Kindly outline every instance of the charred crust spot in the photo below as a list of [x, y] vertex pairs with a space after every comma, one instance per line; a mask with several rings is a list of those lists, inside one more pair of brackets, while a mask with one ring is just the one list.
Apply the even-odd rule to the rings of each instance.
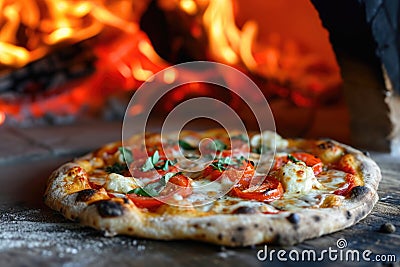
[[115, 217], [123, 215], [124, 212], [123, 207], [120, 203], [108, 200], [102, 200], [94, 203], [100, 216], [105, 217]]
[[217, 240], [222, 240], [223, 238], [223, 236], [220, 232], [217, 237], [219, 239]]
[[125, 204], [129, 204], [129, 199], [127, 198], [123, 198], [124, 205]]
[[257, 224], [256, 222], [254, 225], [254, 228], [258, 228], [259, 226], [258, 222]]
[[237, 227], [237, 231], [241, 232], [242, 231], [246, 229], [244, 228], [246, 227], [241, 226]]
[[346, 217], [348, 220], [351, 219], [352, 215], [350, 211], [346, 211]]
[[275, 230], [271, 227], [269, 227], [269, 231], [272, 232]]
[[316, 215], [315, 215], [311, 218], [313, 218], [315, 222], [319, 222], [321, 220], [320, 216]]
[[364, 186], [356, 186], [351, 190], [351, 194], [350, 196], [352, 199], [359, 200], [363, 198], [363, 197], [369, 193], [369, 188]]
[[193, 227], [197, 229], [201, 228], [200, 227], [199, 224], [193, 224]]
[[131, 231], [132, 233], [133, 229], [132, 227], [128, 227], [127, 229], [130, 233]]
[[233, 236], [231, 239], [231, 242], [236, 243], [237, 239], [236, 241], [236, 237]]
[[94, 189], [86, 189], [82, 190], [77, 193], [76, 202], [86, 202], [90, 200], [90, 198], [98, 192], [98, 190]]
[[296, 213], [291, 213], [290, 215], [285, 218], [291, 223], [294, 224], [298, 224], [300, 221], [300, 216]]
[[239, 207], [232, 212], [234, 214], [253, 214], [257, 213], [257, 210], [254, 208], [252, 207], [242, 206], [240, 207]]
[[207, 222], [206, 226], [209, 227], [213, 225], [209, 222]]
[[273, 239], [274, 239], [273, 243], [280, 244], [282, 243], [282, 238], [281, 234], [277, 233], [274, 237]]
[[327, 140], [329, 141], [326, 141], [322, 143], [317, 145], [318, 147], [318, 148], [322, 149], [326, 150], [324, 149], [329, 149], [334, 147], [335, 145], [331, 140]]
[[365, 156], [370, 157], [370, 153], [367, 151], [362, 151], [362, 152]]

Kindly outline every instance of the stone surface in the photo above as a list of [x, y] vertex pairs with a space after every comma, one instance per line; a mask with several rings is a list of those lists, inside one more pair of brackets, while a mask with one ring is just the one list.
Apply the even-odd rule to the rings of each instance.
[[61, 126], [49, 126], [30, 128], [26, 130], [22, 130], [22, 135], [29, 139], [46, 147], [55, 155], [81, 154], [97, 148], [109, 142], [120, 140], [122, 135], [121, 130], [122, 124], [119, 122], [110, 122], [88, 121], [76, 124]]
[[0, 146], [0, 165], [21, 160], [32, 160], [54, 156], [67, 155], [80, 155], [97, 148], [109, 142], [121, 140], [121, 122], [100, 122], [98, 119], [93, 121], [84, 121], [77, 124], [58, 126], [47, 126], [31, 128], [14, 128], [8, 127], [0, 130], [0, 135], [1, 139]]
[[26, 138], [17, 130], [11, 128], [5, 127], [0, 128], [0, 164], [4, 164], [15, 161], [20, 160], [38, 158], [42, 157], [50, 153], [49, 149], [39, 143], [37, 143], [33, 140]]

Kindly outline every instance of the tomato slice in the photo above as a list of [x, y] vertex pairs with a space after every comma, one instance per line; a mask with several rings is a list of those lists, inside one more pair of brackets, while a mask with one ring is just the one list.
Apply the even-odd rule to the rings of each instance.
[[178, 174], [172, 177], [171, 177], [165, 188], [160, 194], [160, 196], [173, 197], [174, 194], [177, 194], [183, 196], [181, 197], [186, 197], [192, 194], [192, 188], [190, 182], [190, 181], [187, 177], [182, 174]]
[[222, 174], [223, 172], [218, 170], [211, 166], [207, 166], [202, 172], [202, 176], [206, 179], [213, 181], [217, 180]]
[[143, 208], [152, 209], [156, 208], [164, 204], [166, 204], [158, 198], [149, 197], [141, 196], [134, 194], [127, 194], [128, 198], [139, 208]]
[[235, 187], [231, 189], [230, 194], [233, 196], [239, 197], [245, 199], [255, 200], [260, 201], [271, 201], [280, 198], [283, 194], [283, 189], [282, 185], [276, 178], [268, 175], [261, 185], [254, 189], [248, 187], [248, 182], [241, 180]]
[[352, 174], [346, 174], [345, 179], [345, 183], [338, 189], [333, 192], [333, 194], [344, 196], [345, 196], [350, 193], [352, 189], [356, 186], [355, 181], [355, 176]]
[[[221, 170], [217, 169], [212, 166], [208, 166], [204, 169], [202, 173], [204, 178], [214, 181], [220, 178], [223, 173], [226, 177], [228, 177], [231, 181], [235, 182], [245, 178], [249, 180], [249, 184], [254, 174], [254, 166], [249, 162], [245, 160], [241, 161], [243, 162], [238, 162], [237, 164], [233, 165], [223, 164], [223, 167], [227, 169]], [[219, 161], [214, 161], [215, 164]]]
[[173, 198], [175, 194], [181, 195], [182, 197], [186, 197], [192, 194], [192, 189], [190, 181], [187, 177], [182, 174], [178, 174], [172, 177], [171, 177], [164, 189], [160, 193], [160, 194], [157, 198], [153, 197], [149, 197], [137, 195], [132, 193], [133, 194], [127, 194], [128, 197], [137, 207], [142, 208], [154, 209], [166, 203]]
[[[322, 169], [323, 165], [321, 160], [317, 157], [311, 154], [303, 152], [295, 152], [290, 154], [292, 156], [296, 159], [305, 162], [305, 163], [308, 167], [312, 167], [313, 170], [315, 175], [317, 175], [322, 172]], [[289, 160], [288, 156], [280, 156], [275, 159], [275, 163], [273, 167], [273, 170], [279, 169], [281, 167], [289, 161]]]
[[354, 156], [350, 154], [347, 154], [343, 156], [336, 165], [336, 168], [345, 172], [348, 173], [355, 175], [357, 172], [357, 170], [355, 168], [355, 161]]

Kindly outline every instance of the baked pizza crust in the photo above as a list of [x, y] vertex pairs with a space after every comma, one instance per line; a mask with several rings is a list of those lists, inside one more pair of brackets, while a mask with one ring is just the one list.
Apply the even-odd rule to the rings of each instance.
[[[381, 176], [380, 169], [374, 161], [359, 151], [351, 147], [332, 141], [354, 156], [360, 164], [359, 168], [364, 180], [364, 185], [353, 187], [351, 197], [344, 200], [342, 205], [338, 207], [314, 209], [309, 208], [294, 212], [281, 212], [277, 214], [223, 214], [199, 216], [191, 215], [191, 211], [160, 215], [143, 212], [128, 199], [116, 198], [111, 199], [104, 190], [90, 189], [86, 172], [78, 165], [74, 163], [68, 163], [62, 166], [53, 173], [49, 179], [45, 195], [45, 203], [50, 207], [62, 213], [66, 218], [78, 221], [82, 224], [104, 231], [106, 235], [112, 236], [119, 234], [161, 240], [170, 240], [185, 239], [196, 240], [229, 246], [246, 246], [265, 243], [270, 243], [284, 245], [290, 245], [337, 231], [353, 225], [368, 215], [378, 199], [377, 189]], [[71, 190], [71, 184], [76, 185]]]

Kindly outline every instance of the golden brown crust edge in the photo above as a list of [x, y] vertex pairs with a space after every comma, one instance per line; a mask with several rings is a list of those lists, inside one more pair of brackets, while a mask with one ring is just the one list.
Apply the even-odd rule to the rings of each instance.
[[[245, 214], [226, 214], [197, 217], [178, 215], [155, 216], [142, 212], [129, 201], [115, 200], [109, 200], [104, 192], [93, 190], [89, 192], [84, 182], [80, 190], [69, 195], [65, 189], [65, 175], [72, 168], [78, 165], [71, 163], [67, 163], [54, 172], [49, 179], [44, 202], [50, 207], [61, 212], [66, 217], [73, 220], [77, 219], [83, 224], [104, 231], [109, 235], [122, 234], [154, 239], [165, 240], [187, 239], [203, 241], [226, 246], [245, 246], [266, 243], [271, 243], [285, 245], [295, 244], [307, 239], [314, 238], [346, 228], [356, 223], [368, 215], [378, 199], [377, 189], [381, 176], [379, 168], [373, 160], [353, 148], [336, 142], [350, 153], [354, 155], [361, 164], [360, 170], [364, 178], [365, 186], [353, 188], [351, 197], [340, 207], [320, 209], [305, 209], [293, 215], [292, 212], [283, 212], [279, 214]], [[85, 178], [85, 173], [79, 173], [81, 177]], [[92, 199], [98, 200], [88, 205]]]

